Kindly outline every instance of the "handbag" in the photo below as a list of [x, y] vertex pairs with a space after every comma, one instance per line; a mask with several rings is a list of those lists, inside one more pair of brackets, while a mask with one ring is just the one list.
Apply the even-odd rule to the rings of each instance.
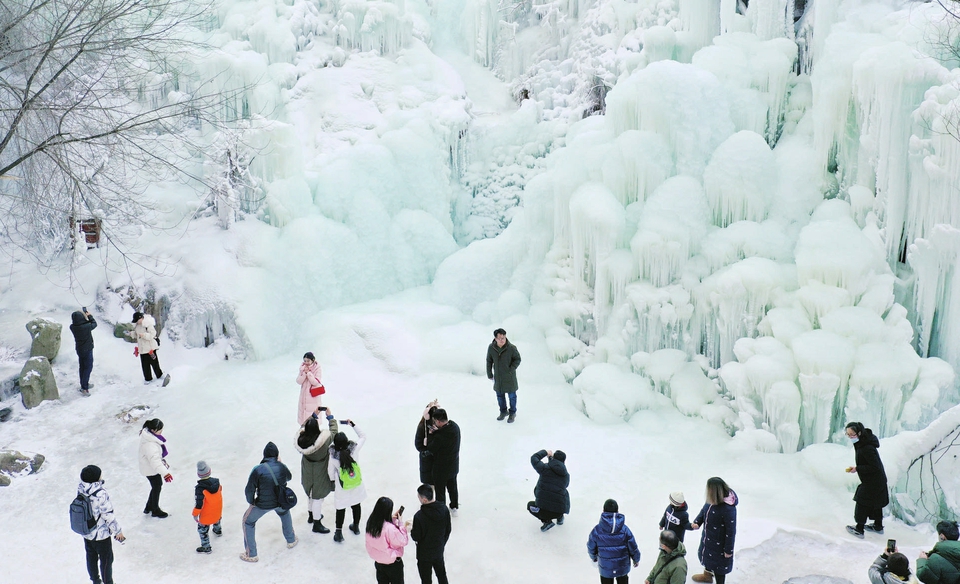
[[311, 388], [309, 390], [311, 397], [317, 397], [325, 393], [325, 388], [321, 383], [319, 386]]
[[285, 485], [280, 485], [271, 467], [266, 464], [262, 464], [262, 466], [266, 467], [272, 478], [275, 484], [276, 495], [278, 500], [279, 507], [285, 510], [288, 510], [294, 507], [298, 503], [296, 494], [291, 488]]

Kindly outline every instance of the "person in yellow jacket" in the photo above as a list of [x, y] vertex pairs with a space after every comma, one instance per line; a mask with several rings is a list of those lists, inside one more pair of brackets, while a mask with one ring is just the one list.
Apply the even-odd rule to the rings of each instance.
[[197, 472], [199, 479], [195, 488], [196, 503], [192, 514], [197, 523], [197, 527], [201, 542], [201, 546], [196, 549], [197, 553], [211, 554], [212, 550], [210, 543], [209, 532], [211, 525], [216, 536], [222, 536], [221, 524], [222, 512], [222, 487], [218, 479], [211, 477], [211, 470], [205, 461], [198, 461], [197, 466]]

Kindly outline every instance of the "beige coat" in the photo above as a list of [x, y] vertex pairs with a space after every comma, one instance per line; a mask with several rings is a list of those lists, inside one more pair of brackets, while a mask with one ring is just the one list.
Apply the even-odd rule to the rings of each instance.
[[145, 354], [157, 349], [159, 345], [156, 340], [157, 333], [155, 327], [156, 323], [153, 317], [149, 315], [144, 315], [143, 319], [134, 328], [140, 354]]

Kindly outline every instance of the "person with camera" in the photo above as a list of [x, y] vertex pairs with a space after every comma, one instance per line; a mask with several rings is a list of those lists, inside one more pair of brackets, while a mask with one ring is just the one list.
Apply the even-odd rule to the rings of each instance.
[[953, 584], [960, 583], [960, 530], [956, 521], [940, 521], [937, 525], [938, 541], [930, 552], [922, 552], [917, 561], [917, 577], [925, 584]]
[[249, 506], [243, 517], [245, 551], [240, 555], [240, 559], [247, 562], [258, 562], [255, 527], [257, 521], [271, 510], [275, 511], [281, 520], [282, 531], [288, 548], [297, 546], [298, 540], [295, 534], [289, 509], [281, 508], [279, 496], [281, 492], [286, 490], [286, 483], [292, 479], [292, 474], [287, 466], [280, 461], [278, 447], [272, 442], [268, 442], [263, 451], [263, 457], [260, 463], [252, 470], [245, 488], [245, 496]]
[[409, 541], [410, 521], [402, 521], [403, 506], [394, 514], [394, 502], [387, 497], [380, 497], [377, 501], [366, 524], [365, 546], [369, 556], [375, 563], [376, 576], [378, 584], [404, 584], [403, 562], [402, 558], [405, 547]]
[[868, 570], [868, 574], [871, 584], [901, 584], [905, 582], [913, 584], [917, 583], [916, 578], [912, 577], [909, 566], [909, 561], [905, 555], [898, 552], [894, 540], [888, 540], [888, 546], [884, 551], [874, 562]]
[[[301, 483], [307, 496], [308, 514], [308, 523], [312, 523], [312, 532], [326, 534], [331, 531], [322, 524], [322, 502], [333, 489], [334, 485], [328, 474], [329, 450], [339, 429], [337, 421], [329, 408], [321, 406], [306, 421], [301, 427], [295, 445], [297, 451], [301, 453]], [[325, 416], [327, 428], [320, 429], [320, 416]]]
[[356, 442], [349, 440], [345, 433], [341, 431], [336, 434], [329, 451], [328, 468], [328, 476], [334, 483], [334, 499], [336, 511], [334, 541], [343, 543], [342, 527], [345, 520], [346, 508], [351, 508], [353, 522], [348, 527], [356, 535], [360, 534], [359, 525], [361, 514], [361, 503], [367, 498], [361, 471], [356, 457], [367, 439], [364, 433], [351, 419], [340, 421], [349, 425], [357, 434], [358, 438]]
[[89, 389], [93, 386], [89, 382], [93, 367], [93, 354], [94, 344], [92, 332], [97, 326], [97, 322], [84, 306], [81, 311], [72, 312], [72, 322], [70, 328], [75, 340], [75, 347], [78, 358], [79, 365], [80, 393], [84, 396], [89, 396]]
[[[557, 525], [562, 525], [564, 521], [564, 515], [570, 512], [570, 499], [568, 489], [570, 478], [565, 465], [566, 454], [562, 451], [541, 450], [531, 455], [531, 464], [539, 475], [538, 481], [534, 491], [535, 500], [527, 503], [527, 510], [542, 522], [541, 531], [545, 532]], [[543, 462], [544, 457], [547, 461]]]

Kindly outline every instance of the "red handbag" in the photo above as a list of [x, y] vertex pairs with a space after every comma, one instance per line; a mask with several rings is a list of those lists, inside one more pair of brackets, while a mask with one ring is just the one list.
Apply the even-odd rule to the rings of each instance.
[[322, 384], [316, 387], [310, 388], [310, 396], [315, 397], [325, 394], [325, 388]]

